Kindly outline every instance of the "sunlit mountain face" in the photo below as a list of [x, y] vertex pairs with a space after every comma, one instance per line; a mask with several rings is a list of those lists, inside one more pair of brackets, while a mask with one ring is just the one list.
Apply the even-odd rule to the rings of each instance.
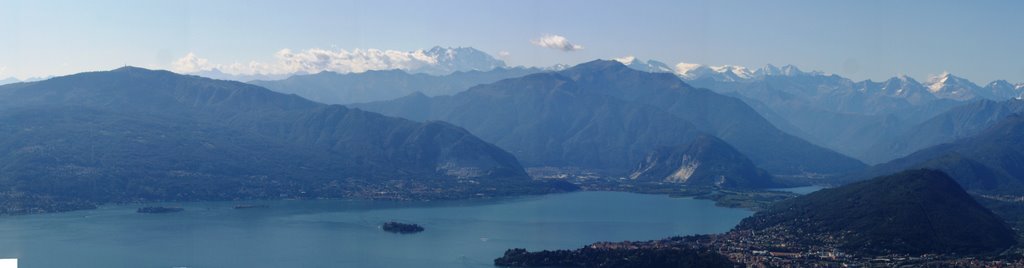
[[1024, 267], [1024, 103], [1024, 56], [1017, 47], [1024, 39], [1017, 14], [1024, 2], [894, 2], [552, 1], [478, 2], [456, 1], [176, 1], [63, 3], [13, 0], [0, 2], [0, 190], [0, 267], [929, 267]]

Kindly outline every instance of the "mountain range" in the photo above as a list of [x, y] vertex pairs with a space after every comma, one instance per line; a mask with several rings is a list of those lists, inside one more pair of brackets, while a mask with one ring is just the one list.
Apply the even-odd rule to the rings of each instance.
[[912, 131], [913, 127], [949, 109], [970, 101], [986, 99], [999, 101], [1024, 96], [1024, 83], [1014, 85], [1003, 80], [995, 81], [981, 87], [968, 80], [946, 73], [931, 77], [923, 83], [902, 75], [880, 82], [868, 80], [858, 82], [837, 75], [818, 72], [806, 72], [790, 65], [779, 67], [771, 65], [753, 69], [740, 66], [710, 66], [698, 64], [680, 63], [671, 71], [649, 67], [666, 65], [652, 60], [647, 64], [635, 58], [629, 58], [631, 68], [647, 71], [672, 72], [690, 84], [742, 99], [753, 107], [774, 125], [788, 133], [869, 163], [884, 162], [896, 158], [889, 152], [874, 151], [882, 145], [901, 142], [889, 138], [901, 133]]
[[[488, 178], [495, 177], [526, 178], [522, 166], [580, 168], [634, 180], [735, 188], [761, 188], [777, 185], [777, 178], [804, 178], [843, 174], [846, 182], [913, 168], [938, 168], [952, 175], [969, 190], [987, 193], [1011, 193], [1020, 190], [1013, 148], [1013, 117], [1024, 109], [1021, 100], [1013, 98], [1024, 86], [998, 80], [983, 87], [947, 73], [922, 83], [903, 75], [880, 82], [851, 80], [837, 75], [802, 71], [794, 66], [747, 68], [738, 66], [668, 65], [654, 60], [642, 61], [633, 56], [550, 68], [506, 68], [504, 63], [474, 48], [436, 48], [419, 51], [435, 62], [417, 69], [294, 75], [286, 79], [251, 81], [253, 85], [133, 68], [74, 75], [30, 83], [15, 83], [0, 88], [0, 108], [12, 137], [10, 148], [16, 152], [59, 152], [52, 148], [42, 151], [20, 145], [44, 142], [48, 135], [22, 135], [18, 127], [37, 129], [28, 122], [49, 122], [48, 132], [66, 128], [91, 130], [75, 134], [98, 139], [88, 126], [121, 129], [124, 136], [146, 127], [171, 128], [194, 120], [195, 124], [174, 132], [181, 143], [199, 142], [178, 136], [195, 126], [205, 139], [214, 139], [213, 130], [238, 136], [239, 141], [220, 141], [245, 151], [253, 144], [279, 144], [280, 154], [329, 160], [319, 171], [354, 177]], [[329, 150], [295, 153], [297, 147], [328, 146]], [[103, 124], [74, 116], [79, 113], [95, 115]], [[879, 165], [860, 172], [867, 165], [845, 154]], [[56, 172], [13, 168], [38, 175]], [[104, 123], [120, 120], [127, 123], [116, 127]], [[377, 112], [420, 122], [381, 116]], [[293, 161], [279, 160], [286, 165], [300, 165]], [[68, 144], [66, 150], [85, 150]], [[273, 172], [255, 169], [252, 174]], [[374, 178], [359, 181], [370, 185]], [[127, 154], [110, 154], [116, 159]], [[330, 104], [346, 104], [356, 109]]]
[[559, 72], [530, 75], [478, 86], [451, 96], [427, 97], [419, 93], [396, 100], [352, 105], [359, 108], [415, 120], [444, 120], [463, 127], [513, 153], [528, 166], [572, 166], [600, 169], [625, 176], [648, 152], [659, 147], [687, 144], [701, 132], [720, 138], [751, 159], [758, 166], [774, 173], [789, 175], [811, 173], [831, 174], [863, 168], [862, 163], [811, 144], [778, 130], [742, 101], [707, 90], [692, 88], [674, 75], [633, 70], [618, 62], [598, 60], [578, 65]]
[[[776, 115], [767, 117], [775, 125], [782, 127], [789, 133], [869, 163], [885, 162], [894, 158], [872, 150], [877, 143], [894, 142], [888, 139], [953, 107], [963, 104], [963, 100], [944, 97], [934, 94], [929, 87], [940, 84], [923, 84], [905, 76], [893, 78], [883, 82], [862, 81], [856, 82], [836, 75], [805, 74], [790, 76], [766, 76], [762, 78], [737, 81], [718, 81], [710, 79], [700, 79], [689, 81], [697, 86], [713, 89], [717, 92], [737, 96], [754, 105], [763, 114]], [[953, 82], [943, 88], [953, 88]]]
[[[1001, 80], [982, 86], [947, 73], [932, 77], [923, 82], [902, 75], [880, 82], [868, 80], [857, 82], [838, 75], [803, 71], [792, 65], [781, 66], [767, 65], [760, 68], [748, 68], [740, 66], [712, 66], [684, 63], [673, 66], [654, 60], [641, 60], [632, 56], [614, 59], [633, 69], [648, 72], [674, 74], [689, 84], [743, 100], [777, 128], [789, 134], [868, 163], [882, 163], [910, 153], [905, 151], [895, 152], [883, 148], [902, 142], [900, 135], [913, 130], [915, 126], [945, 111], [969, 101], [984, 99], [1005, 100], [1023, 95], [1024, 83], [1015, 85]], [[504, 63], [476, 49], [436, 47], [422, 52], [437, 60], [436, 64], [425, 65], [438, 70], [412, 69], [370, 71], [362, 73], [337, 73], [297, 74], [285, 79], [272, 78], [251, 82], [280, 92], [291, 93], [329, 104], [347, 104], [388, 100], [411, 94], [418, 91], [428, 96], [448, 95], [460, 92], [472, 86], [544, 71], [562, 71], [570, 67], [561, 65], [545, 68], [504, 68]]]
[[[934, 98], [945, 98], [963, 101], [981, 98], [1001, 100], [1020, 96], [1024, 87], [1024, 83], [1012, 84], [1004, 80], [996, 80], [982, 87], [966, 79], [945, 72], [941, 74], [929, 77], [924, 83], [920, 83], [904, 75], [900, 75], [883, 82], [885, 88], [881, 90], [873, 90], [869, 87], [859, 86], [853, 86], [861, 90], [889, 96], [896, 96], [912, 99], [926, 97], [921, 95], [927, 94]], [[760, 68], [751, 68], [729, 65], [715, 66], [687, 63], [678, 63], [673, 70], [667, 70], [663, 72], [672, 72], [689, 82], [700, 84], [715, 82], [749, 82], [777, 77], [820, 76], [839, 76], [816, 71], [810, 72], [801, 71], [797, 66], [788, 65], [779, 67], [769, 64]], [[649, 67], [627, 64], [628, 66], [647, 71]], [[858, 84], [879, 83], [868, 80], [857, 82], [849, 81]], [[662, 66], [668, 65], [652, 60], [650, 64]], [[831, 88], [831, 90], [843, 90], [846, 88]], [[893, 84], [894, 80], [899, 84]]]
[[770, 76], [794, 76], [821, 75], [824, 73], [816, 72], [805, 72], [792, 65], [787, 65], [779, 67], [769, 64], [761, 68], [753, 69], [741, 66], [726, 65], [720, 66], [709, 66], [700, 64], [684, 63], [680, 63], [675, 66], [675, 74], [688, 81], [703, 80], [709, 80], [723, 82], [737, 82], [741, 81], [763, 79]]
[[84, 73], [34, 82], [0, 86], [0, 145], [6, 153], [0, 157], [1, 212], [5, 214], [70, 210], [110, 202], [222, 200], [291, 197], [303, 198], [344, 197], [357, 198], [430, 199], [562, 191], [549, 184], [531, 181], [514, 156], [454, 125], [436, 121], [420, 123], [336, 105], [324, 105], [292, 95], [280, 94], [254, 85], [127, 67], [111, 71]]

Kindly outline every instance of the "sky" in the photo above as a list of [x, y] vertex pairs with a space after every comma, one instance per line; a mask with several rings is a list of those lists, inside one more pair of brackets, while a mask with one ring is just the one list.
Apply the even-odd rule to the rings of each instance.
[[879, 81], [902, 73], [920, 80], [947, 71], [981, 84], [998, 79], [1024, 83], [1024, 28], [1017, 13], [1024, 9], [1024, 1], [582, 1], [552, 1], [532, 0], [510, 1], [228, 1], [111, 1], [22, 1], [0, 0], [0, 77], [29, 78], [117, 68], [126, 65], [173, 70], [176, 63], [189, 54], [207, 64], [253, 66], [278, 62], [283, 55], [298, 55], [310, 51], [350, 51], [371, 49], [409, 51], [437, 46], [472, 46], [517, 66], [548, 66], [559, 63], [568, 64], [633, 55], [642, 59], [654, 59], [674, 65], [681, 62], [720, 65], [756, 66], [793, 64], [803, 69], [839, 74], [856, 80], [869, 79]]

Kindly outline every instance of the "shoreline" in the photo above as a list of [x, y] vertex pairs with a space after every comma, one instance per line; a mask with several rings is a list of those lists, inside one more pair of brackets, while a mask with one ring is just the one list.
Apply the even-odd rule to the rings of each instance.
[[[95, 210], [114, 207], [143, 206], [178, 206], [191, 203], [222, 203], [228, 208], [238, 205], [265, 202], [300, 201], [336, 201], [359, 202], [384, 202], [396, 204], [442, 205], [447, 202], [476, 201], [493, 201], [497, 203], [520, 199], [550, 195], [567, 194], [583, 192], [611, 192], [666, 196], [672, 198], [689, 198], [714, 202], [715, 206], [725, 208], [739, 208], [751, 211], [758, 211], [763, 205], [771, 203], [761, 199], [751, 197], [751, 195], [761, 195], [765, 194], [790, 197], [801, 194], [788, 195], [786, 189], [797, 189], [811, 187], [824, 188], [820, 186], [802, 186], [800, 187], [764, 189], [760, 190], [728, 190], [716, 189], [682, 188], [678, 190], [660, 190], [656, 191], [642, 190], [579, 188], [580, 190], [567, 192], [496, 196], [473, 196], [465, 198], [441, 199], [406, 199], [384, 198], [284, 198], [262, 199], [210, 200], [117, 202], [97, 204], [90, 208], [75, 209], [58, 211], [0, 214], [0, 217], [9, 217], [66, 213]], [[420, 206], [409, 206], [406, 208], [412, 208]]]

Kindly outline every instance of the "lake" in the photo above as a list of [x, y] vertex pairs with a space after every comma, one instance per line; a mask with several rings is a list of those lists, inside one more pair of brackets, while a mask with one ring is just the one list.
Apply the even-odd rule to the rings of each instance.
[[[248, 202], [206, 202], [159, 204], [183, 207], [185, 212], [165, 214], [139, 214], [134, 212], [140, 205], [105, 206], [95, 210], [48, 214], [0, 217], [0, 258], [19, 258], [20, 267], [375, 267], [487, 267], [508, 248], [526, 248], [530, 250], [576, 248], [599, 241], [647, 240], [679, 235], [725, 232], [753, 212], [747, 210], [717, 207], [711, 201], [617, 192], [576, 192], [572, 193], [491, 200], [420, 202], [323, 200]], [[378, 228], [381, 223], [392, 220], [420, 224], [427, 229], [422, 233], [402, 235], [385, 232]], [[237, 204], [268, 204], [270, 208], [232, 209]]]
[[781, 191], [794, 193], [799, 195], [803, 195], [817, 191], [825, 188], [826, 187], [816, 185], [812, 185], [810, 186], [805, 186], [789, 188], [783, 188], [767, 189], [765, 190], [776, 191]]

